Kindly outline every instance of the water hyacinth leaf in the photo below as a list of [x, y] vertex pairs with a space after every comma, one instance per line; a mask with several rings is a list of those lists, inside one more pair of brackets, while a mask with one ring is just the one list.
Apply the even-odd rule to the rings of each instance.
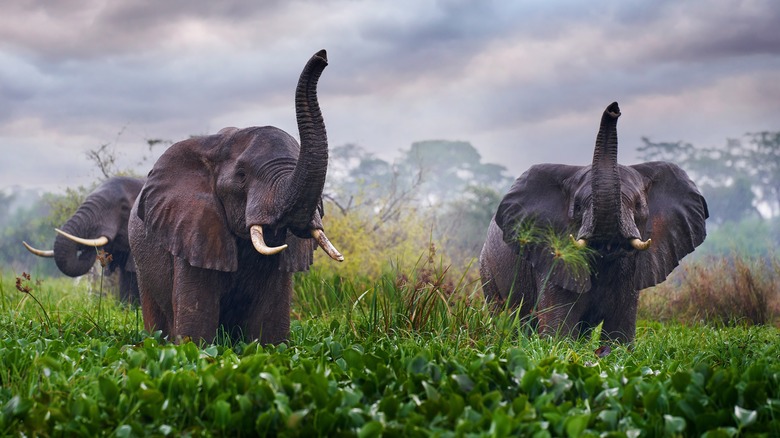
[[691, 373], [687, 372], [678, 372], [672, 375], [672, 382], [674, 389], [681, 393], [685, 392], [692, 379], [691, 377]]
[[731, 427], [729, 428], [720, 428], [709, 430], [705, 432], [701, 435], [701, 438], [732, 438], [737, 436], [739, 432], [736, 428]]
[[345, 362], [349, 368], [358, 369], [364, 369], [363, 358], [363, 354], [354, 348], [347, 348], [342, 352], [342, 356]]
[[580, 436], [586, 429], [588, 425], [590, 418], [590, 414], [580, 414], [565, 418], [564, 424], [565, 430], [568, 437], [575, 438]]
[[120, 425], [115, 431], [115, 436], [119, 437], [120, 438], [128, 438], [132, 436], [133, 436], [132, 429], [133, 428], [129, 425], [124, 424], [126, 425]]
[[412, 374], [423, 374], [428, 364], [428, 360], [422, 355], [417, 355], [410, 361], [407, 367], [407, 371]]
[[666, 414], [663, 416], [664, 420], [664, 430], [667, 435], [673, 435], [682, 434], [686, 427], [686, 422], [684, 418]]
[[230, 422], [230, 412], [231, 410], [230, 405], [227, 401], [223, 400], [219, 400], [213, 405], [214, 415], [214, 425], [221, 429], [225, 429]]
[[744, 428], [749, 426], [755, 423], [758, 418], [757, 411], [745, 409], [735, 404], [734, 411], [734, 416], [736, 419], [740, 428]]
[[439, 392], [433, 385], [426, 381], [423, 381], [422, 384], [426, 394], [427, 399], [433, 401], [437, 401], [441, 398]]
[[33, 401], [29, 399], [19, 397], [18, 395], [15, 395], [4, 405], [3, 410], [3, 415], [6, 417], [17, 417], [21, 416], [25, 414], [31, 409], [33, 405]]
[[119, 388], [117, 384], [113, 380], [101, 375], [98, 378], [98, 383], [100, 392], [109, 404], [113, 404], [117, 401], [119, 394]]
[[474, 381], [466, 374], [455, 374], [451, 376], [453, 380], [457, 383], [458, 387], [462, 392], [467, 393], [473, 389], [475, 385]]
[[381, 436], [384, 428], [381, 422], [375, 421], [369, 421], [361, 427], [358, 433], [358, 438], [373, 438]]

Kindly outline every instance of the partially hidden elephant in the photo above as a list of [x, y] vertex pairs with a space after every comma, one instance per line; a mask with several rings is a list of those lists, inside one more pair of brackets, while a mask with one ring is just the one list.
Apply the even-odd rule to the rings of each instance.
[[317, 82], [327, 63], [326, 51], [322, 50], [311, 57], [300, 75], [295, 96], [295, 105], [301, 145], [290, 135], [276, 127], [226, 128], [213, 135], [191, 138], [172, 145], [156, 162], [132, 210], [129, 228], [131, 245], [138, 273], [142, 309], [146, 331], [158, 330], [176, 342], [189, 338], [199, 343], [213, 340], [221, 327], [233, 339], [258, 340], [265, 345], [285, 341], [289, 335], [293, 273], [308, 269], [313, 260], [313, 252], [319, 244], [333, 260], [342, 261], [343, 257], [327, 238], [322, 225], [322, 195], [328, 163], [328, 142], [317, 96]]
[[118, 271], [120, 301], [130, 303], [139, 304], [139, 295], [137, 279], [128, 239], [128, 221], [131, 209], [144, 183], [144, 179], [128, 177], [111, 177], [101, 184], [89, 194], [75, 212], [60, 229], [56, 229], [57, 234], [52, 251], [36, 249], [23, 241], [23, 245], [32, 253], [41, 257], [53, 257], [59, 270], [68, 276], [77, 277], [84, 275], [94, 266], [97, 256], [98, 250], [102, 249], [112, 257], [107, 266], [107, 273]]
[[[617, 164], [617, 120], [621, 113], [615, 101], [603, 113], [591, 165], [579, 166], [556, 164], [534, 165], [516, 180], [501, 202], [490, 224], [479, 262], [484, 294], [497, 307], [519, 308], [520, 316], [531, 317], [540, 333], [580, 336], [603, 322], [601, 334], [614, 341], [630, 344], [635, 337], [639, 291], [664, 281], [682, 258], [704, 241], [706, 235], [707, 203], [695, 185], [681, 168], [669, 162], [649, 162], [628, 166]], [[565, 260], [542, 239], [529, 238], [528, 230], [568, 237], [570, 245], [583, 251], [586, 269], [580, 269]]]

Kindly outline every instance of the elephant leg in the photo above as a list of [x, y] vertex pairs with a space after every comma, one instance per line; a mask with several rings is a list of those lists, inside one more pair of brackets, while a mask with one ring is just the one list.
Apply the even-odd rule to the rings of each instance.
[[219, 323], [220, 298], [230, 283], [229, 273], [194, 267], [182, 258], [174, 257], [174, 268], [172, 297], [173, 319], [173, 332], [174, 340], [178, 342], [184, 337], [190, 337], [195, 342], [212, 342], [216, 336]]
[[131, 215], [129, 226], [133, 232], [131, 236], [131, 245], [135, 260], [136, 268], [135, 277], [138, 283], [139, 299], [141, 304], [145, 330], [150, 334], [159, 329], [165, 337], [171, 335], [173, 327], [173, 313], [171, 303], [172, 280], [171, 275], [173, 271], [173, 256], [154, 242], [147, 241], [144, 237], [143, 224], [135, 215]]
[[292, 274], [276, 270], [262, 281], [262, 289], [253, 291], [253, 299], [245, 319], [246, 329], [245, 337], [249, 340], [259, 339], [262, 344], [276, 344], [286, 341], [289, 337], [291, 302], [293, 283]]
[[572, 292], [553, 286], [549, 286], [542, 294], [539, 301], [537, 313], [539, 332], [546, 335], [559, 335], [575, 337], [579, 337], [582, 327], [581, 320], [587, 309], [588, 303], [588, 299], [585, 295]]
[[637, 314], [639, 297], [638, 292], [634, 291], [630, 291], [624, 295], [624, 299], [616, 305], [611, 313], [604, 318], [602, 329], [602, 335], [611, 340], [623, 343], [630, 343], [634, 341], [636, 330], [636, 318]]

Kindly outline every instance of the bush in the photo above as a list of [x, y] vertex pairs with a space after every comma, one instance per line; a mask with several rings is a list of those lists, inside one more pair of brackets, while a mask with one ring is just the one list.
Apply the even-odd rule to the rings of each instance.
[[409, 261], [413, 263], [425, 254], [432, 239], [430, 220], [424, 213], [410, 206], [399, 210], [391, 217], [384, 217], [368, 208], [353, 208], [342, 212], [325, 202], [327, 214], [323, 220], [325, 229], [330, 241], [343, 253], [345, 260], [341, 263], [335, 263], [322, 251], [315, 251], [315, 260], [312, 270], [318, 272], [325, 277], [336, 275], [346, 278], [365, 278], [376, 279], [383, 273], [393, 271], [393, 265]]
[[702, 321], [708, 323], [727, 324], [780, 324], [780, 259], [777, 255], [759, 256], [749, 256], [733, 253], [728, 256], [710, 256], [683, 263], [664, 283], [643, 291], [640, 297], [639, 317], [664, 321], [677, 321], [690, 324]]

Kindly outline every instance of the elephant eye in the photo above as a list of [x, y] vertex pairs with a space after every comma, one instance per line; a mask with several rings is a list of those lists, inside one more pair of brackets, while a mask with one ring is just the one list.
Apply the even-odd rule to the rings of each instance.
[[246, 174], [244, 170], [242, 169], [238, 169], [236, 172], [236, 181], [243, 184], [245, 182], [246, 178]]

